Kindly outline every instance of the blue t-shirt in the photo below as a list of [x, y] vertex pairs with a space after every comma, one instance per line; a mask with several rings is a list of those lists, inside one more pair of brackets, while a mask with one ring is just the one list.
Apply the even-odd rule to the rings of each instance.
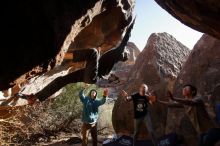
[[84, 90], [81, 90], [79, 94], [80, 99], [83, 104], [82, 123], [83, 122], [88, 124], [92, 124], [97, 122], [99, 114], [98, 108], [106, 102], [106, 98], [104, 95], [103, 98], [100, 100], [97, 99], [93, 100], [93, 99], [89, 97], [84, 95]]

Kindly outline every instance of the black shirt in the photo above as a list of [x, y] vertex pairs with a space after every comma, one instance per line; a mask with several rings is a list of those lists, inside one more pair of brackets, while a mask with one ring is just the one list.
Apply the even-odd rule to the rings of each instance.
[[138, 93], [134, 94], [131, 96], [131, 97], [133, 101], [134, 109], [134, 118], [136, 119], [144, 117], [147, 113], [147, 110], [149, 101], [147, 96], [142, 96]]

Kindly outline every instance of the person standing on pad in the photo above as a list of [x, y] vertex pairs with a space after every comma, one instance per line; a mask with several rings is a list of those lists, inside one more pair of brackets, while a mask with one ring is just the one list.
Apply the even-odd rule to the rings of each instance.
[[133, 101], [134, 111], [134, 129], [133, 142], [133, 146], [137, 146], [137, 137], [141, 129], [141, 124], [144, 122], [152, 139], [154, 146], [157, 146], [158, 144], [156, 135], [153, 129], [150, 115], [148, 107], [148, 104], [153, 104], [153, 101], [154, 103], [156, 99], [155, 96], [151, 96], [149, 92], [148, 91], [148, 87], [146, 84], [142, 84], [139, 90], [139, 92], [134, 94], [130, 96], [123, 90], [122, 90], [121, 94], [125, 99], [127, 102], [132, 101]]
[[175, 107], [184, 108], [185, 112], [187, 116], [191, 122], [197, 133], [199, 141], [198, 144], [200, 146], [214, 146], [216, 142], [220, 141], [220, 131], [219, 127], [216, 123], [209, 115], [206, 109], [206, 108], [203, 97], [197, 96], [197, 88], [192, 85], [188, 84], [183, 86], [182, 92], [183, 98], [179, 98], [173, 97], [172, 93], [168, 90], [167, 96], [174, 102], [170, 102], [162, 101], [158, 99], [157, 100], [159, 103], [164, 104], [170, 107]]
[[79, 92], [79, 96], [81, 101], [83, 105], [82, 120], [83, 123], [82, 128], [82, 146], [87, 146], [88, 144], [89, 131], [90, 133], [91, 131], [91, 135], [93, 142], [93, 146], [97, 146], [97, 122], [99, 115], [99, 106], [103, 105], [106, 101], [106, 97], [108, 96], [108, 89], [105, 89], [103, 92], [103, 96], [101, 99], [97, 99], [97, 91], [93, 89], [89, 92], [88, 96], [85, 96], [84, 92], [85, 88], [84, 88]]

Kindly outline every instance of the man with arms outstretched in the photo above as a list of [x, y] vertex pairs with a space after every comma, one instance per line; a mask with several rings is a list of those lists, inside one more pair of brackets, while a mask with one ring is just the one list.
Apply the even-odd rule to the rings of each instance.
[[214, 128], [218, 126], [215, 123], [210, 117], [207, 111], [202, 97], [197, 97], [197, 88], [192, 85], [188, 84], [183, 87], [182, 93], [184, 97], [185, 98], [176, 98], [170, 93], [172, 92], [168, 92], [168, 96], [173, 102], [169, 102], [158, 100], [157, 99], [158, 102], [169, 106], [170, 107], [177, 107], [184, 108], [186, 114], [191, 122], [197, 133], [199, 137], [199, 146], [214, 146], [215, 143], [219, 140], [220, 140], [220, 128]]
[[146, 84], [142, 84], [139, 90], [139, 92], [134, 94], [130, 96], [123, 90], [122, 90], [121, 94], [125, 99], [127, 101], [133, 101], [134, 111], [134, 129], [133, 142], [133, 146], [137, 146], [137, 137], [141, 129], [141, 124], [144, 122], [152, 139], [154, 146], [157, 146], [157, 138], [153, 129], [150, 115], [148, 107], [148, 104], [152, 104], [155, 100], [154, 96], [150, 95], [150, 93], [148, 93], [148, 87]]

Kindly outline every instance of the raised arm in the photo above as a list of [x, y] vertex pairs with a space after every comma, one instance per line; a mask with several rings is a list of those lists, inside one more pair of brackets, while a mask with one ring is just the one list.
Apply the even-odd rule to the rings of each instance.
[[174, 101], [178, 102], [178, 103], [187, 105], [191, 106], [195, 106], [202, 103], [202, 101], [200, 100], [194, 100], [190, 99], [178, 98], [173, 97], [172, 93], [169, 91], [168, 90], [168, 94], [167, 92], [169, 98]]
[[181, 103], [173, 102], [169, 102], [165, 101], [157, 100], [157, 102], [172, 108], [183, 108], [183, 105]]
[[85, 88], [83, 88], [79, 93], [80, 100], [83, 104], [85, 102], [85, 98], [86, 98], [84, 94], [84, 92]]
[[126, 91], [122, 90], [121, 91], [120, 95], [124, 98], [125, 98], [125, 101], [130, 102], [128, 101], [132, 101], [132, 97], [128, 95]]
[[100, 106], [104, 104], [105, 104], [106, 100], [107, 97], [103, 95], [102, 99], [98, 100], [96, 100], [98, 106]]
[[177, 102], [183, 104], [191, 106], [195, 106], [199, 104], [199, 102], [198, 101], [194, 101], [190, 99], [176, 98], [173, 97], [172, 100]]
[[106, 100], [106, 99], [108, 96], [108, 89], [105, 89], [103, 93], [103, 96], [101, 100], [98, 100], [96, 101], [98, 106], [100, 106], [104, 104], [105, 104]]

